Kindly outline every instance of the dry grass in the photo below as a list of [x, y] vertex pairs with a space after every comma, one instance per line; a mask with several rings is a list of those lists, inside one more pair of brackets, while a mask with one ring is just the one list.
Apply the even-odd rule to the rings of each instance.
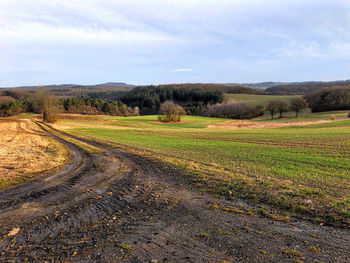
[[244, 120], [237, 120], [235, 121], [228, 121], [221, 123], [213, 125], [209, 125], [208, 128], [211, 129], [254, 129], [275, 128], [288, 127], [297, 126], [305, 126], [314, 124], [318, 124], [330, 122], [333, 120], [317, 120], [307, 121], [285, 122], [255, 122]]
[[18, 120], [0, 119], [0, 189], [6, 187], [23, 182], [39, 174], [57, 167], [63, 164], [67, 161], [67, 149], [62, 145], [41, 133], [29, 120]]

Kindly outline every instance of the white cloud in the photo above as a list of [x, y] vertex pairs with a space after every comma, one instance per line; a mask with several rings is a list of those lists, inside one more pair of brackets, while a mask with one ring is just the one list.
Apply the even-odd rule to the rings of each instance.
[[176, 69], [168, 70], [171, 72], [188, 72], [193, 70], [189, 68], [178, 68], [180, 69]]
[[[310, 69], [324, 78], [332, 74], [319, 63], [338, 65], [333, 70], [344, 74], [349, 57], [350, 27], [350, 0], [292, 0], [288, 1], [272, 0], [258, 0], [254, 1], [240, 0], [149, 0], [145, 1], [131, 0], [39, 0], [35, 1], [23, 0], [0, 0], [0, 71], [18, 69], [29, 72], [38, 69], [61, 73], [60, 82], [65, 82], [64, 76], [85, 76], [93, 81], [95, 76], [90, 72], [101, 72], [101, 76], [111, 79], [127, 76], [133, 83], [145, 81], [161, 82], [184, 81], [235, 82], [244, 75], [233, 72], [241, 68], [247, 74], [239, 81], [250, 82], [255, 68], [251, 65], [260, 65], [261, 61], [274, 61], [273, 65], [265, 62], [264, 79], [273, 78], [277, 68], [281, 68], [280, 75], [296, 77], [308, 69], [299, 65], [309, 65]], [[191, 68], [173, 68], [182, 65], [196, 69], [190, 74], [171, 74], [175, 72], [189, 72]], [[287, 63], [293, 70], [282, 70]], [[220, 63], [218, 70], [212, 67]]]

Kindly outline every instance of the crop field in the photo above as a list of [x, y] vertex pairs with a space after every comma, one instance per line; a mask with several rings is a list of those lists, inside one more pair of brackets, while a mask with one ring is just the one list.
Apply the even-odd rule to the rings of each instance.
[[252, 106], [258, 106], [256, 105], [266, 106], [270, 101], [275, 100], [284, 100], [288, 102], [294, 98], [300, 96], [298, 95], [265, 95], [245, 94], [225, 94], [225, 98], [236, 102], [244, 102]]
[[6, 187], [24, 182], [42, 173], [58, 167], [66, 162], [67, 158], [67, 153], [66, 149], [55, 141], [49, 138], [37, 130], [37, 129], [31, 122], [23, 120], [7, 119], [0, 119], [0, 189], [6, 188]]
[[[297, 118], [295, 118], [295, 113], [293, 112], [288, 112], [283, 114], [283, 118], [279, 119], [278, 116], [274, 116], [277, 117], [272, 121], [275, 122], [286, 122], [307, 121], [328, 120], [336, 119], [339, 120], [345, 119], [344, 120], [348, 118], [349, 111], [329, 111], [325, 112], [318, 112], [316, 113], [304, 112]], [[257, 118], [253, 120], [259, 122], [262, 121], [266, 121], [270, 122], [271, 121], [271, 117], [267, 111], [264, 115], [258, 118]]]
[[340, 120], [316, 123], [308, 125], [276, 128], [240, 129], [212, 129], [206, 128], [227, 121], [222, 119], [186, 116], [181, 123], [161, 124], [156, 121], [157, 116], [126, 117], [122, 118], [106, 116], [62, 116], [55, 127], [81, 137], [88, 137], [98, 140], [170, 163], [186, 171], [193, 180], [193, 184], [205, 192], [234, 199], [241, 198], [253, 203], [269, 204], [286, 212], [286, 217], [293, 216], [305, 217], [319, 223], [337, 225], [350, 223], [350, 120], [344, 120], [345, 112], [334, 112], [326, 114], [311, 115], [304, 120], [328, 119], [332, 115], [336, 115]]

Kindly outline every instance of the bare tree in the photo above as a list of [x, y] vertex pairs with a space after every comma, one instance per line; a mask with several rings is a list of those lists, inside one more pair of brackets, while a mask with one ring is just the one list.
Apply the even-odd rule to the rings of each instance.
[[44, 121], [47, 122], [52, 123], [56, 121], [57, 107], [53, 96], [49, 90], [43, 87], [40, 87], [38, 92], [39, 96], [39, 104], [42, 110], [43, 118]]
[[297, 97], [293, 99], [292, 99], [290, 103], [290, 108], [296, 113], [296, 117], [298, 117], [301, 111], [302, 111], [308, 108], [308, 104], [306, 100], [302, 97]]
[[280, 115], [279, 114], [279, 118], [283, 118], [283, 114], [284, 112], [288, 112], [289, 108], [289, 106], [287, 102], [282, 100], [280, 101], [278, 101], [277, 108], [278, 111]]
[[274, 119], [274, 115], [278, 108], [279, 101], [271, 101], [266, 105], [266, 109], [269, 113], [270, 112], [271, 117], [272, 121]]

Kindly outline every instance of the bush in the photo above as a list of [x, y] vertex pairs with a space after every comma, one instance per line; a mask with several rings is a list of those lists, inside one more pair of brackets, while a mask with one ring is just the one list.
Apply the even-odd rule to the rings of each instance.
[[252, 107], [245, 103], [241, 103], [230, 102], [226, 103], [222, 103], [208, 106], [206, 110], [204, 111], [202, 115], [210, 117], [230, 118], [235, 119], [250, 119], [263, 115], [264, 109], [262, 106]]
[[181, 115], [185, 115], [186, 113], [184, 109], [179, 105], [171, 101], [166, 101], [160, 105], [160, 108], [159, 112], [158, 121], [165, 122], [176, 122], [181, 121]]

